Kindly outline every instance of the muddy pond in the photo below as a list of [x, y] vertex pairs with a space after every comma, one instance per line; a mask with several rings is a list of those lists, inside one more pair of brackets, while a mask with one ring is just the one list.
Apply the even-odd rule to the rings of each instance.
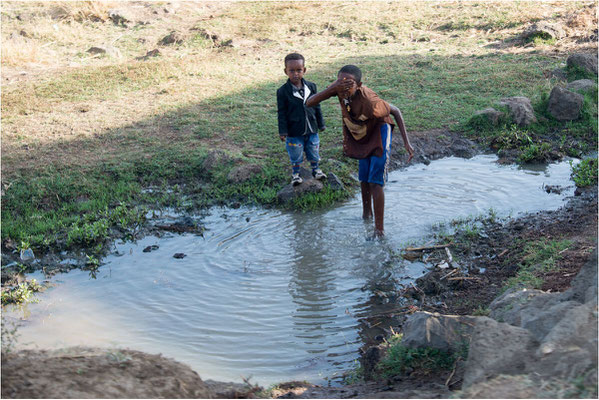
[[[80, 345], [127, 348], [162, 354], [188, 364], [205, 379], [241, 382], [243, 377], [264, 386], [286, 380], [306, 380], [316, 383], [337, 382], [340, 371], [356, 366], [363, 327], [360, 318], [374, 311], [368, 300], [378, 282], [394, 278], [396, 282], [406, 284], [423, 274], [430, 265], [400, 259], [391, 255], [414, 243], [422, 244], [434, 225], [456, 219], [488, 213], [491, 208], [499, 217], [559, 208], [574, 191], [568, 161], [530, 169], [497, 165], [495, 156], [481, 155], [471, 159], [445, 158], [426, 165], [419, 164], [391, 173], [386, 188], [386, 239], [381, 241], [368, 240], [372, 232], [371, 224], [361, 221], [360, 195], [332, 209], [309, 213], [297, 213], [255, 208], [213, 208], [201, 220], [206, 229], [203, 237], [192, 234], [168, 234], [163, 237], [146, 237], [136, 243], [115, 243], [115, 253], [104, 259], [94, 280], [87, 271], [76, 270], [50, 278], [54, 286], [38, 295], [39, 303], [31, 303], [20, 309], [5, 310], [7, 315], [23, 319], [16, 346], [41, 349]], [[566, 188], [559, 194], [546, 192], [545, 184]], [[155, 251], [143, 252], [151, 244], [159, 246]], [[29, 276], [42, 281], [44, 276], [37, 272]], [[186, 258], [173, 258], [174, 253], [184, 253]]]

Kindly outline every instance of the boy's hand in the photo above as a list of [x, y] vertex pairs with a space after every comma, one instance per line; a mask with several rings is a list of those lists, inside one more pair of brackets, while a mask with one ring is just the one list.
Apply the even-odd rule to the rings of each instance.
[[323, 128], [320, 128], [321, 133], [322, 132], [326, 130], [326, 127], [321, 127]]
[[285, 141], [287, 137], [288, 136], [282, 135], [280, 135], [280, 139], [281, 141]]
[[334, 88], [337, 94], [340, 98], [347, 98], [349, 93], [350, 89], [354, 86], [355, 82], [353, 79], [342, 78], [338, 78], [331, 86]]
[[412, 159], [414, 155], [414, 150], [410, 143], [405, 143], [405, 148], [409, 155], [408, 159], [406, 163], [409, 163]]

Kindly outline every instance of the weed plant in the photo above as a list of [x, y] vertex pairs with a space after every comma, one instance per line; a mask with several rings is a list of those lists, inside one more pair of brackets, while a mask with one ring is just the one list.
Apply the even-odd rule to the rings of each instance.
[[556, 270], [558, 261], [563, 257], [562, 252], [571, 246], [572, 242], [568, 240], [553, 240], [545, 238], [536, 241], [521, 243], [515, 243], [514, 246], [521, 254], [521, 259], [516, 276], [509, 278], [503, 289], [515, 287], [519, 287], [535, 289], [540, 289], [544, 283], [543, 274]]
[[582, 160], [579, 164], [575, 165], [570, 161], [570, 165], [572, 170], [572, 178], [576, 184], [577, 187], [585, 187], [594, 185], [596, 186], [598, 182], [598, 161], [597, 157], [593, 158], [589, 158]]
[[458, 352], [449, 352], [431, 348], [415, 348], [407, 347], [402, 344], [402, 334], [392, 335], [389, 341], [389, 347], [385, 356], [378, 365], [380, 375], [385, 378], [389, 378], [400, 375], [403, 375], [410, 371], [417, 370], [422, 373], [429, 374], [444, 370], [451, 369], [458, 357], [467, 357], [467, 346], [463, 346], [462, 350]]

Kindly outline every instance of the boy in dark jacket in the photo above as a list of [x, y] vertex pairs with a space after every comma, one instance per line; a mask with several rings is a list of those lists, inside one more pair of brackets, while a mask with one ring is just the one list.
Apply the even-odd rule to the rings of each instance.
[[299, 174], [304, 152], [311, 165], [313, 178], [321, 180], [327, 178], [319, 167], [319, 141], [318, 130], [324, 131], [325, 126], [321, 111], [320, 106], [306, 107], [306, 101], [309, 96], [318, 92], [315, 84], [302, 78], [306, 70], [304, 57], [297, 53], [290, 53], [284, 59], [285, 67], [284, 72], [289, 78], [286, 83], [277, 90], [278, 126], [280, 140], [286, 142], [286, 147], [292, 166], [292, 185], [299, 185], [303, 181]]
[[359, 178], [361, 186], [364, 219], [373, 218], [372, 205], [374, 208], [375, 236], [384, 236], [384, 196], [383, 187], [387, 179], [387, 171], [393, 123], [389, 116], [393, 115], [403, 139], [404, 146], [409, 155], [408, 162], [413, 158], [414, 151], [408, 138], [403, 118], [399, 109], [393, 105], [381, 99], [370, 89], [361, 83], [362, 71], [354, 65], [346, 65], [340, 69], [337, 80], [321, 92], [314, 95], [309, 98], [305, 105], [315, 107], [322, 101], [334, 96], [338, 97], [341, 108], [343, 123], [343, 148], [345, 155], [352, 158], [359, 159]]

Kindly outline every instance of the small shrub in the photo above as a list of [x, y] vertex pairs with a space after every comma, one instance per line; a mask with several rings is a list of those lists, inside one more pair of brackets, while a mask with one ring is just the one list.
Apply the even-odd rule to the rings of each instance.
[[390, 346], [384, 359], [380, 362], [378, 366], [381, 376], [387, 378], [404, 374], [409, 371], [416, 370], [426, 373], [430, 373], [441, 370], [451, 369], [458, 356], [458, 354], [431, 348], [412, 348], [404, 346], [401, 342], [403, 335], [396, 335], [389, 340]]
[[589, 158], [582, 161], [578, 165], [573, 165], [572, 161], [570, 161], [570, 164], [572, 172], [571, 174], [572, 178], [578, 187], [584, 187], [593, 185], [597, 185], [598, 181], [598, 161], [597, 157], [593, 158]]
[[7, 289], [3, 290], [1, 294], [1, 305], [12, 304], [20, 304], [30, 302], [36, 302], [36, 300], [32, 298], [33, 293], [41, 291], [43, 287], [34, 279], [30, 281], [23, 282], [14, 287]]

